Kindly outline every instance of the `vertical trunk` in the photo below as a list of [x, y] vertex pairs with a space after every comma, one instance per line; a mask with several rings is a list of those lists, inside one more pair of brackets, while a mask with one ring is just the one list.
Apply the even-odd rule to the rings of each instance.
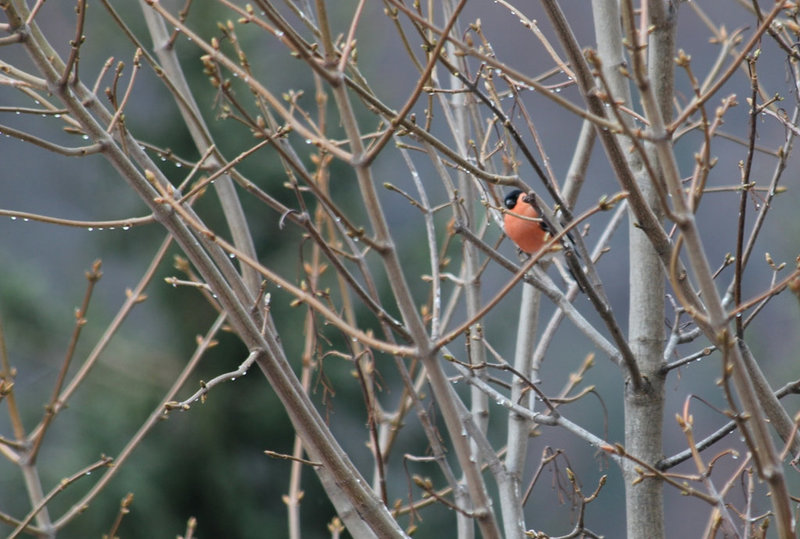
[[[627, 451], [646, 462], [652, 464], [662, 458], [664, 395], [664, 377], [660, 372], [664, 343], [664, 317], [665, 277], [660, 260], [644, 232], [631, 222], [629, 230], [630, 257], [629, 338], [631, 348], [648, 383], [642, 392], [625, 391], [625, 443]], [[648, 0], [649, 25], [652, 29], [648, 45], [648, 76], [652, 83], [664, 118], [671, 118], [671, 101], [673, 92], [674, 22], [668, 3], [663, 0]], [[630, 538], [643, 537], [652, 538], [665, 537], [662, 482], [653, 478], [640, 481], [634, 463], [627, 461], [624, 470], [626, 490], [627, 534]], [[651, 178], [642, 172], [636, 175], [639, 186], [653, 209], [659, 207]], [[648, 152], [651, 163], [658, 163], [654, 152]]]
[[[624, 395], [626, 451], [644, 461], [653, 464], [662, 457], [664, 381], [660, 372], [664, 341], [664, 312], [665, 278], [660, 260], [644, 232], [638, 227], [632, 215], [629, 231], [630, 260], [629, 265], [630, 288], [629, 305], [629, 343], [640, 370], [647, 382], [639, 392], [627, 387]], [[634, 464], [628, 461], [623, 466], [626, 490], [627, 536], [631, 538], [645, 537], [649, 539], [664, 537], [663, 486], [657, 479], [641, 480]], [[633, 102], [628, 79], [620, 76], [619, 66], [627, 63], [622, 38], [619, 7], [616, 1], [596, 0], [592, 3], [599, 55], [602, 59], [605, 79], [614, 98], [632, 106]], [[671, 116], [671, 109], [674, 34], [666, 3], [662, 0], [650, 0], [647, 11], [653, 29], [649, 44], [649, 75], [655, 86], [665, 117]], [[658, 206], [651, 182], [637, 154], [629, 153], [628, 163], [643, 193], [653, 208]], [[624, 140], [620, 143], [624, 147], [630, 143]], [[655, 157], [651, 155], [650, 160], [655, 163]]]
[[[508, 480], [499, 486], [499, 496], [503, 519], [505, 539], [522, 539], [524, 535], [524, 514], [521, 502], [521, 483], [526, 461], [531, 426], [532, 422], [525, 418], [511, 413], [509, 419], [507, 442], [507, 453], [504, 461]], [[522, 295], [515, 350], [514, 365], [515, 369], [533, 381], [537, 381], [537, 377], [532, 368], [541, 293], [532, 286], [526, 283], [522, 285]], [[511, 387], [511, 400], [533, 410], [535, 403], [532, 392], [527, 390], [527, 383], [514, 376]]]
[[[664, 277], [660, 262], [645, 234], [631, 223], [629, 232], [630, 248], [630, 300], [629, 339], [631, 349], [647, 382], [640, 393], [626, 387], [625, 398], [625, 446], [629, 453], [646, 462], [653, 464], [662, 457], [663, 414], [664, 400], [664, 378], [659, 372], [662, 358], [664, 326]], [[660, 480], [652, 479], [637, 481], [639, 475], [635, 469], [638, 465], [625, 460], [624, 471], [626, 492], [627, 538], [664, 538], [663, 499], [663, 486]]]

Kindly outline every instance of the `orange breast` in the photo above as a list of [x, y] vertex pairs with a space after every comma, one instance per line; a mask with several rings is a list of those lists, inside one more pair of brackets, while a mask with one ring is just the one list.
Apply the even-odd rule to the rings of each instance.
[[533, 254], [539, 250], [547, 240], [547, 234], [541, 227], [539, 222], [528, 219], [524, 219], [514, 216], [519, 215], [529, 218], [535, 218], [539, 216], [531, 205], [522, 201], [526, 194], [522, 193], [519, 196], [515, 205], [508, 213], [504, 214], [504, 222], [505, 232], [521, 250], [529, 254]]

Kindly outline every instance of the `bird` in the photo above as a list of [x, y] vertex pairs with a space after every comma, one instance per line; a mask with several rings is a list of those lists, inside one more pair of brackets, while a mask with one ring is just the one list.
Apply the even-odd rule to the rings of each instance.
[[550, 239], [550, 233], [548, 225], [540, 216], [536, 208], [529, 202], [527, 194], [518, 188], [509, 192], [504, 199], [504, 205], [509, 212], [504, 212], [503, 220], [506, 235], [514, 242], [521, 251], [530, 255], [539, 251]]
[[[545, 218], [541, 216], [533, 194], [529, 196], [521, 190], [516, 189], [509, 192], [504, 199], [504, 205], [508, 211], [504, 213], [503, 217], [505, 232], [517, 246], [521, 252], [531, 255], [536, 254], [546, 244], [551, 240], [551, 228]], [[575, 277], [575, 271], [582, 272], [580, 265], [580, 256], [574, 248], [574, 239], [568, 231], [562, 240], [562, 244], [555, 244], [550, 247], [547, 253], [541, 259], [551, 260], [553, 254], [568, 249], [573, 255], [570, 259], [578, 266], [575, 270], [570, 264], [570, 260], [566, 260], [567, 271], [575, 282], [581, 292], [586, 292], [580, 280]], [[570, 282], [557, 256], [553, 261], [566, 282]]]

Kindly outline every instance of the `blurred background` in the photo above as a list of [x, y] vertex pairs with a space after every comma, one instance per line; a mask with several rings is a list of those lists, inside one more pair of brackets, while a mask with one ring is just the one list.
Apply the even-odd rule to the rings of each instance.
[[[97, 537], [111, 527], [123, 497], [131, 491], [136, 496], [119, 532], [122, 537], [174, 536], [184, 531], [188, 517], [197, 517], [199, 537], [284, 537], [287, 532], [285, 503], [290, 464], [264, 456], [264, 450], [291, 454], [294, 431], [274, 394], [258, 371], [213, 389], [206, 403], [171, 415], [150, 433], [99, 498], [64, 532], [63, 537]], [[103, 276], [96, 288], [74, 360], [76, 366], [89, 353], [125, 299], [125, 288], [134, 288], [166, 234], [157, 223], [128, 230], [89, 230], [0, 217], [0, 318], [10, 361], [17, 371], [15, 391], [28, 429], [38, 423], [59, 371], [86, 286], [85, 271], [101, 258]], [[169, 286], [163, 278], [182, 275], [165, 261], [147, 291], [148, 299], [133, 311], [82, 388], [50, 428], [40, 458], [44, 490], [104, 455], [115, 456], [149, 415], [195, 349], [195, 337], [205, 332], [217, 315], [194, 289]], [[101, 157], [66, 158], [7, 136], [0, 138], [0, 208], [80, 220], [103, 220], [148, 215], [147, 208]], [[588, 527], [607, 537], [624, 536], [624, 495], [620, 470], [565, 431], [543, 428], [531, 444], [531, 473], [545, 448], [562, 449], [588, 496], [604, 473], [609, 480], [597, 501], [587, 506]], [[379, 96], [392, 107], [402, 106], [417, 78], [379, 2], [367, 2], [357, 34], [360, 67]], [[348, 362], [329, 358], [314, 385], [313, 397], [350, 455], [368, 478], [372, 469], [362, 395]], [[775, 388], [800, 376], [797, 300], [788, 293], [778, 296], [747, 330], [750, 346]], [[125, 120], [134, 135], [192, 161], [199, 158], [173, 102], [151, 69], [140, 71]], [[745, 277], [746, 298], [767, 289], [772, 274], [763, 257], [793, 266], [798, 250], [798, 162], [792, 157], [782, 183], [789, 190], [776, 198]], [[713, 407], [726, 407], [714, 381], [720, 376], [718, 355], [673, 372], [668, 381], [666, 456], [685, 448], [686, 441], [673, 418], [689, 395], [702, 395], [711, 407], [692, 401], [698, 438], [726, 422]], [[533, 35], [506, 9], [489, 2], [469, 2], [462, 21], [480, 20], [497, 56], [525, 73], [543, 72], [552, 64]], [[600, 356], [587, 377], [597, 392], [563, 409], [572, 420], [613, 442], [622, 440], [622, 380], [619, 370]], [[307, 69], [276, 41], [252, 26], [236, 29], [256, 73], [278, 91], [303, 90], [310, 103], [315, 90]], [[279, 216], [248, 196], [242, 198], [261, 258], [290, 278], [300, 273], [302, 244], [296, 228], [279, 229]], [[191, 86], [223, 153], [231, 159], [254, 142], [241, 125], [214, 116], [215, 91], [202, 73], [201, 52], [181, 35], [176, 42]], [[528, 91], [522, 96], [542, 136], [554, 175], [563, 180], [581, 124], [543, 97]], [[80, 73], [90, 82], [110, 56], [126, 64], [126, 83], [134, 50], [99, 3], [89, 7]], [[426, 249], [419, 249], [424, 227], [418, 213], [393, 192], [381, 194], [419, 304], [427, 297], [427, 284], [415, 278], [428, 263]], [[699, 218], [712, 267], [721, 265], [727, 253], [733, 253], [739, 196], [733, 192], [709, 194]], [[538, 529], [561, 535], [571, 530], [576, 508], [566, 499], [554, 505], [564, 468], [540, 478], [527, 505], [528, 521]], [[588, 342], [564, 324], [545, 362], [541, 384], [546, 393], [556, 393], [591, 350]], [[621, 228], [598, 267], [620, 323], [627, 323], [627, 274], [626, 227]], [[719, 53], [707, 29], [687, 5], [681, 5], [678, 45], [691, 55], [694, 73], [705, 74]], [[187, 398], [201, 381], [237, 367], [247, 353], [235, 336], [224, 332], [179, 397]], [[288, 205], [295, 204], [276, 154], [266, 149], [241, 164], [242, 173]], [[304, 538], [329, 537], [326, 525], [335, 515], [313, 473], [304, 473], [302, 507]], [[299, 366], [305, 310], [288, 306], [292, 298], [274, 290], [272, 306], [290, 361]], [[668, 520], [669, 537], [695, 536], [709, 509], [667, 487]], [[52, 43], [65, 58], [76, 20], [73, 2], [49, 2], [36, 19]], [[512, 357], [518, 304], [511, 295], [484, 320], [484, 333], [500, 354]], [[61, 130], [59, 118], [1, 112], [0, 122], [72, 147], [86, 142]], [[711, 152], [720, 159], [709, 179], [709, 187], [738, 184], [746, 148], [734, 141], [717, 139]], [[409, 497], [401, 459], [404, 451], [419, 453], [426, 442], [413, 415], [388, 466], [399, 474], [390, 481], [390, 501]], [[767, 39], [758, 64], [759, 78], [768, 90], [781, 93], [793, 88], [785, 56]], [[0, 460], [0, 511], [19, 517], [29, 510], [19, 470], [4, 459]], [[596, 148], [578, 212], [619, 189], [600, 148]], [[717, 25], [752, 29], [757, 20], [733, 0], [697, 2]], [[740, 105], [725, 117], [725, 132], [743, 133], [748, 120], [749, 80], [739, 72], [718, 95], [737, 94]], [[206, 36], [217, 35], [216, 23], [235, 17], [212, 2], [194, 2], [187, 22]], [[348, 204], [364, 220], [351, 170], [334, 164], [331, 182], [334, 199]], [[410, 177], [397, 152], [386, 151], [377, 161], [378, 179], [411, 189]], [[588, 2], [563, 3], [582, 46], [595, 45]], [[420, 512], [425, 523], [417, 537], [447, 537], [454, 515], [435, 505]], [[759, 120], [757, 145], [774, 149], [783, 144], [785, 129], [771, 117]], [[81, 479], [53, 500], [49, 513], [59, 515], [79, 499], [95, 478]], [[134, 2], [113, 3], [140, 39], [150, 47], [140, 8]], [[677, 143], [683, 175], [690, 176], [700, 135], [690, 133]], [[225, 230], [216, 198], [210, 192], [198, 204], [198, 212], [217, 230]], [[504, 285], [509, 274], [490, 263], [482, 282], [486, 300]], [[356, 1], [330, 2], [337, 32], [346, 32]], [[32, 107], [32, 103], [13, 89], [0, 84], [0, 106]], [[763, 186], [773, 174], [774, 160], [758, 154], [753, 179]], [[14, 65], [31, 66], [20, 46], [0, 47], [0, 59]], [[387, 368], [383, 398], [392, 403], [400, 396], [393, 368]], [[177, 185], [186, 174], [185, 168], [165, 159], [162, 169]], [[524, 11], [552, 38], [544, 14], [530, 4]], [[430, 181], [428, 194], [434, 205], [447, 200], [442, 186]], [[594, 217], [587, 240], [592, 244], [609, 215]], [[12, 437], [7, 413], [1, 409], [0, 436]], [[410, 472], [437, 477], [432, 468], [409, 463]], [[676, 77], [684, 100], [692, 96], [685, 75]], [[761, 207], [755, 194], [748, 208], [750, 225]], [[737, 465], [731, 458], [720, 462], [720, 478]], [[732, 279], [731, 267], [719, 275], [721, 290]], [[456, 265], [461, 253], [457, 240], [448, 252]], [[784, 400], [791, 415], [797, 412], [797, 396]], [[505, 241], [500, 250], [512, 258], [516, 251]], [[448, 216], [442, 215], [438, 227], [444, 238]], [[497, 421], [492, 434], [501, 439], [503, 421]], [[579, 297], [577, 306], [590, 313], [588, 301]], [[784, 95], [791, 111], [797, 95]], [[577, 101], [577, 92], [567, 87], [563, 93]], [[685, 463], [676, 471], [693, 473], [693, 467]], [[427, 161], [417, 162], [424, 179]], [[553, 308], [545, 301], [543, 321]], [[450, 347], [461, 353], [463, 341]]]

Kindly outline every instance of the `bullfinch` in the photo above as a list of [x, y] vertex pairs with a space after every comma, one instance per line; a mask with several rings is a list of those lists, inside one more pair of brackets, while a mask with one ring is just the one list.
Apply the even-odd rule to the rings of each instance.
[[[540, 216], [536, 206], [536, 201], [529, 198], [524, 191], [517, 189], [508, 193], [504, 200], [504, 205], [508, 211], [503, 214], [504, 226], [506, 235], [517, 245], [520, 250], [528, 254], [536, 254], [551, 238], [551, 229], [545, 219]], [[580, 280], [576, 279], [573, 271], [568, 262], [567, 269], [581, 291], [585, 292]], [[564, 243], [570, 245], [571, 251], [574, 244], [571, 234], [567, 232]], [[553, 245], [547, 255], [551, 255], [553, 251], [560, 251], [563, 245]], [[561, 266], [556, 259], [556, 265], [566, 282], [568, 280]], [[581, 257], [573, 250], [579, 261]]]
[[526, 200], [527, 196], [525, 192], [515, 189], [507, 194], [504, 200], [504, 204], [508, 211], [503, 216], [505, 232], [512, 241], [524, 252], [528, 254], [535, 254], [550, 238], [548, 226], [541, 218], [535, 207]]

